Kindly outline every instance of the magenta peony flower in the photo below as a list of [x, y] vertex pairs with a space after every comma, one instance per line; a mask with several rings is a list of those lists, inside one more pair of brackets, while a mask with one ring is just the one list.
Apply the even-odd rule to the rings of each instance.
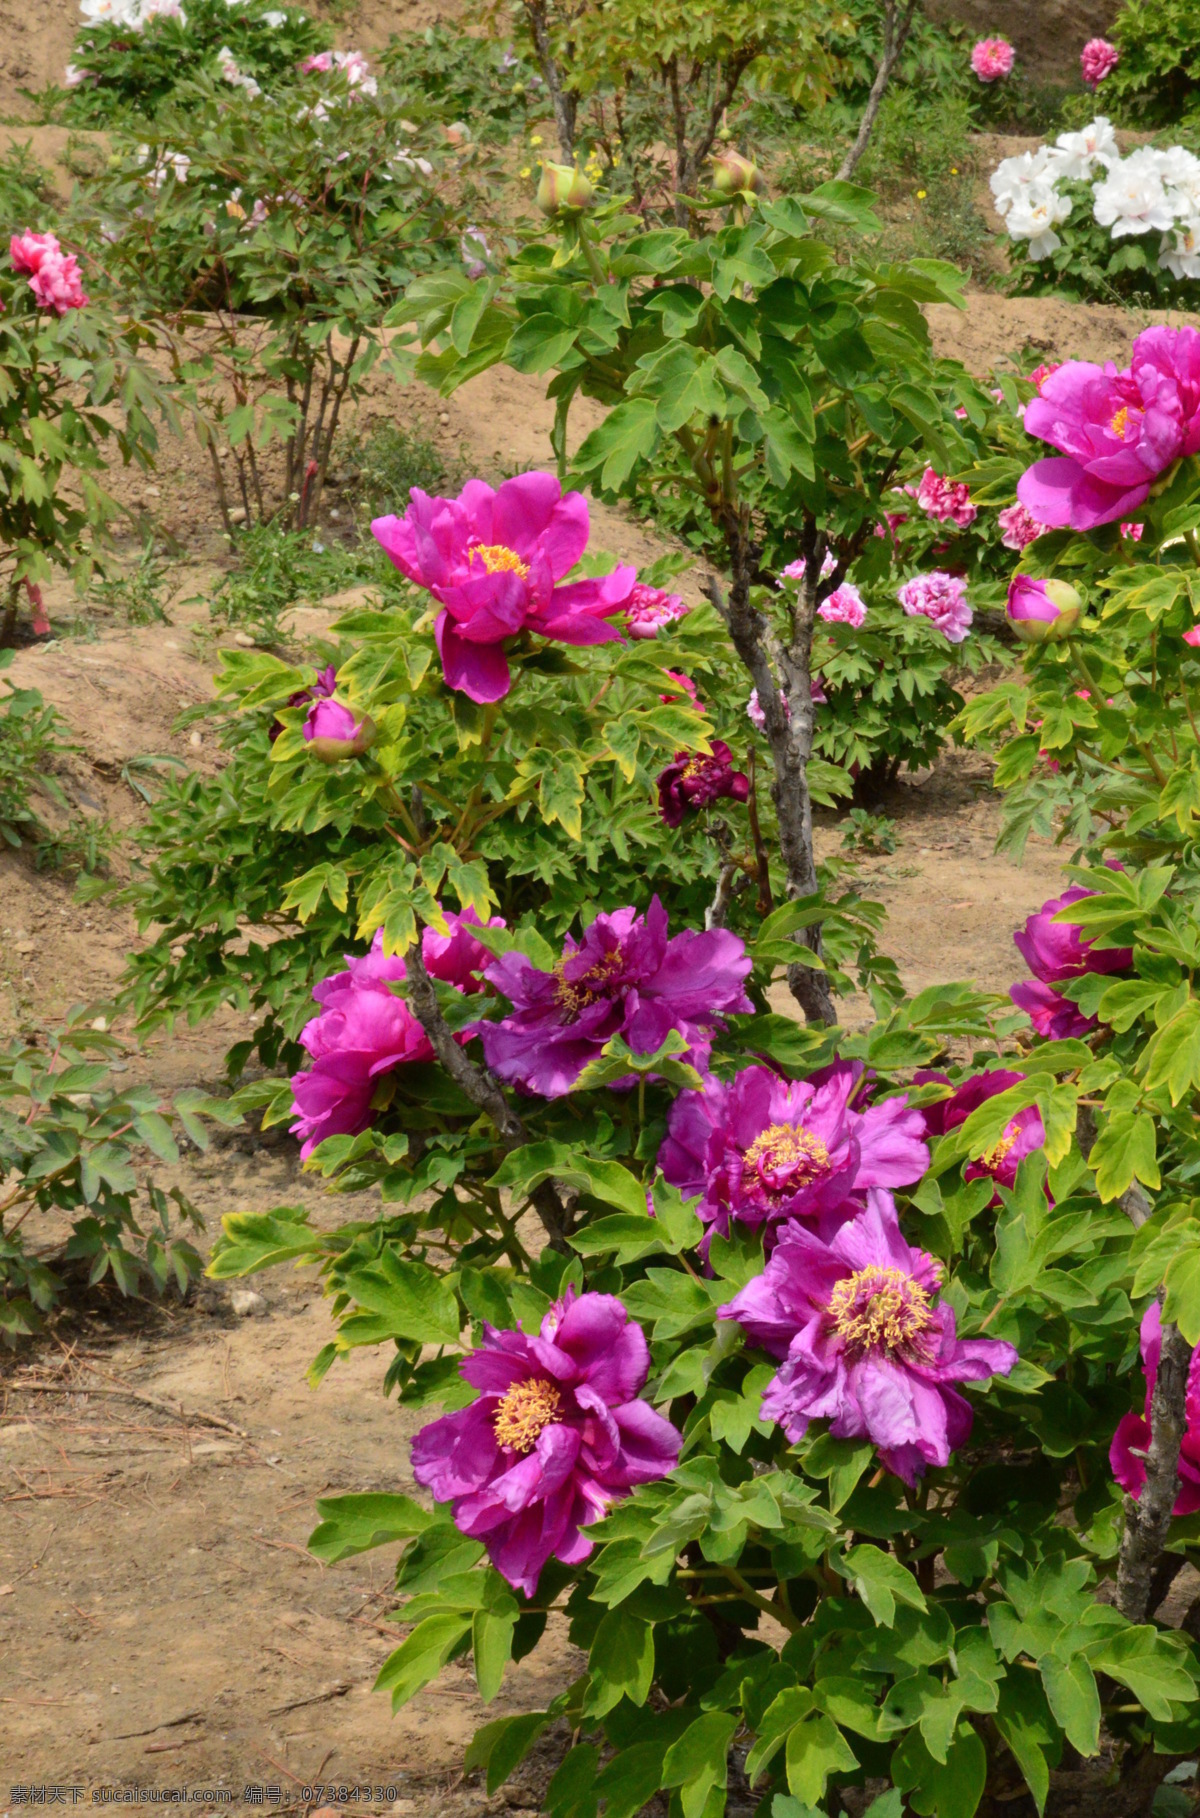
[[1007, 620], [1015, 634], [1024, 642], [1036, 643], [1066, 639], [1077, 624], [1082, 605], [1078, 592], [1067, 583], [1054, 580], [1042, 580], [1018, 573], [1010, 583], [1006, 605]]
[[336, 698], [315, 692], [303, 728], [303, 736], [313, 755], [326, 762], [337, 762], [362, 754], [375, 739], [375, 727], [369, 716], [356, 717], [350, 708]]
[[663, 693], [658, 696], [661, 704], [671, 704], [685, 699], [697, 712], [704, 713], [708, 710], [700, 699], [697, 686], [691, 678], [684, 673], [666, 669], [664, 673], [683, 690], [681, 694]]
[[1062, 452], [1037, 462], [1020, 477], [1017, 496], [1035, 518], [1047, 525], [1085, 531], [1128, 516], [1146, 500], [1156, 479], [1177, 460], [1200, 450], [1200, 332], [1192, 328], [1153, 327], [1139, 335], [1133, 343], [1130, 368], [1120, 372], [1110, 363], [1103, 368], [1088, 362], [1066, 362], [1044, 380], [1040, 393], [1025, 406], [1025, 429]]
[[13, 267], [16, 272], [28, 275], [36, 274], [48, 258], [61, 256], [61, 246], [56, 236], [51, 231], [41, 234], [27, 230], [10, 238], [10, 256]]
[[1111, 974], [1129, 970], [1134, 956], [1130, 948], [1096, 948], [1075, 924], [1055, 921], [1057, 912], [1095, 893], [1074, 885], [1061, 896], [1047, 901], [1012, 938], [1035, 978], [1012, 985], [1009, 995], [1015, 1005], [1027, 1013], [1036, 1031], [1048, 1039], [1063, 1039], [1085, 1035], [1097, 1026], [1095, 1017], [1085, 1017], [1073, 1002], [1053, 987], [1089, 973]]
[[1028, 376], [1029, 382], [1033, 384], [1040, 396], [1047, 379], [1061, 368], [1064, 362], [1043, 362], [1034, 368]]
[[929, 1163], [921, 1111], [910, 1109], [904, 1095], [855, 1109], [864, 1073], [861, 1063], [839, 1062], [812, 1080], [789, 1082], [762, 1065], [742, 1069], [728, 1082], [708, 1078], [702, 1090], [683, 1090], [672, 1105], [658, 1161], [665, 1178], [688, 1196], [699, 1195], [698, 1216], [722, 1235], [728, 1235], [732, 1219], [744, 1225], [778, 1227], [784, 1220], [858, 1211], [868, 1188], [907, 1186], [920, 1179]]
[[990, 83], [1007, 78], [1014, 65], [1015, 53], [1011, 44], [1003, 38], [985, 38], [976, 42], [971, 53], [971, 68], [981, 82]]
[[[285, 703], [288, 708], [307, 706], [315, 700], [331, 698], [335, 693], [337, 682], [337, 673], [333, 665], [328, 665], [318, 673], [313, 684], [290, 695]], [[282, 722], [274, 719], [268, 735], [272, 744], [280, 736], [284, 729]]]
[[665, 1476], [675, 1467], [682, 1441], [674, 1426], [639, 1397], [649, 1371], [649, 1351], [643, 1332], [613, 1295], [569, 1290], [545, 1315], [537, 1337], [484, 1325], [484, 1344], [461, 1361], [460, 1374], [481, 1393], [475, 1402], [424, 1427], [412, 1443], [413, 1475], [439, 1502], [451, 1502], [457, 1528], [484, 1544], [495, 1568], [530, 1598], [550, 1557], [572, 1565], [588, 1557], [594, 1546], [583, 1531], [636, 1485]]
[[[765, 731], [766, 718], [756, 687], [747, 701], [746, 710], [747, 716], [758, 731]], [[819, 677], [810, 676], [810, 697], [814, 705], [827, 704], [827, 698]], [[779, 699], [785, 718], [790, 720], [791, 716], [790, 702], [784, 690], [779, 689]]]
[[441, 605], [435, 632], [447, 685], [482, 703], [503, 699], [512, 683], [503, 642], [523, 631], [570, 644], [589, 645], [616, 639], [620, 633], [606, 620], [627, 604], [637, 575], [624, 565], [605, 577], [558, 584], [583, 555], [589, 535], [588, 506], [578, 491], [563, 495], [554, 475], [528, 472], [505, 482], [495, 491], [479, 479], [470, 480], [456, 499], [434, 498], [414, 487], [405, 517], [386, 516], [372, 522], [372, 531], [395, 566], [411, 581], [431, 592]]
[[999, 511], [998, 522], [1002, 531], [1002, 543], [1004, 547], [1019, 553], [1040, 536], [1046, 534], [1049, 527], [1036, 521], [1024, 506], [1019, 503]]
[[90, 300], [82, 285], [82, 277], [75, 256], [52, 250], [46, 252], [29, 277], [29, 285], [39, 306], [45, 309], [54, 309], [61, 317], [71, 311], [85, 307]]
[[1081, 74], [1086, 86], [1093, 90], [1117, 67], [1120, 57], [1119, 49], [1112, 43], [1097, 36], [1087, 41], [1081, 50], [1080, 57]]
[[668, 915], [656, 895], [644, 917], [630, 907], [597, 915], [579, 942], [569, 937], [562, 957], [551, 973], [540, 970], [523, 954], [513, 951], [485, 968], [484, 977], [514, 1005], [503, 1021], [477, 1024], [489, 1068], [501, 1079], [550, 1099], [568, 1094], [582, 1070], [614, 1036], [620, 1036], [634, 1053], [654, 1053], [674, 1029], [686, 1039], [690, 1063], [702, 1070], [707, 1066], [712, 1034], [723, 1026], [724, 1016], [753, 1009], [742, 988], [752, 963], [740, 939], [725, 930], [685, 931], [668, 940]]
[[971, 502], [968, 485], [963, 482], [951, 482], [927, 466], [916, 493], [917, 504], [932, 518], [941, 522], [952, 522], [961, 529], [969, 526], [976, 518], [979, 509]]
[[1182, 634], [1182, 640], [1191, 647], [1195, 647], [1200, 646], [1200, 623], [1193, 626], [1190, 630]]
[[402, 1063], [431, 1060], [434, 1054], [423, 1029], [405, 1002], [388, 989], [389, 983], [407, 977], [403, 957], [383, 955], [380, 930], [367, 957], [347, 957], [348, 970], [320, 982], [312, 992], [322, 1011], [303, 1028], [299, 1039], [314, 1061], [311, 1067], [292, 1076], [295, 1121], [289, 1129], [302, 1140], [301, 1158], [305, 1160], [318, 1144], [334, 1134], [354, 1135], [368, 1127], [381, 1078]]
[[[1146, 1477], [1144, 1456], [1151, 1441], [1150, 1415], [1153, 1390], [1157, 1376], [1162, 1345], [1160, 1305], [1153, 1300], [1143, 1315], [1140, 1328], [1140, 1348], [1146, 1383], [1144, 1415], [1126, 1414], [1118, 1425], [1110, 1447], [1110, 1465], [1117, 1482], [1135, 1498], [1139, 1497]], [[1200, 1511], [1200, 1348], [1194, 1351], [1189, 1368], [1185, 1400], [1186, 1427], [1179, 1454], [1179, 1490], [1172, 1514], [1179, 1517]]]
[[[484, 987], [478, 975], [491, 963], [493, 956], [469, 931], [481, 925], [474, 909], [469, 907], [462, 912], [442, 911], [451, 932], [444, 936], [430, 926], [425, 927], [422, 938], [422, 956], [429, 975], [450, 984], [466, 994], [479, 993]], [[505, 929], [506, 925], [504, 918], [491, 917], [486, 925], [491, 928]]]
[[844, 623], [858, 630], [864, 623], [867, 615], [867, 608], [857, 587], [848, 581], [843, 583], [817, 607], [817, 616], [829, 623]]
[[798, 1223], [788, 1223], [764, 1271], [718, 1313], [738, 1321], [749, 1338], [783, 1363], [763, 1395], [761, 1417], [779, 1423], [793, 1444], [803, 1438], [812, 1418], [829, 1417], [831, 1436], [870, 1439], [886, 1468], [912, 1486], [928, 1465], [943, 1466], [969, 1436], [974, 1412], [953, 1384], [1010, 1372], [1019, 1357], [1013, 1346], [1001, 1340], [959, 1340], [952, 1307], [934, 1300], [941, 1283], [940, 1265], [930, 1256], [909, 1246], [900, 1230], [890, 1194], [873, 1190], [867, 1208], [841, 1227], [827, 1245]]
[[627, 636], [636, 640], [653, 638], [666, 626], [685, 617], [690, 610], [688, 604], [679, 596], [638, 582], [633, 588], [625, 608]]
[[666, 826], [673, 828], [680, 825], [687, 814], [724, 797], [744, 802], [749, 796], [749, 778], [733, 768], [733, 755], [728, 745], [720, 739], [713, 739], [711, 755], [678, 752], [674, 760], [659, 775], [657, 781], [661, 817]]
[[911, 578], [898, 589], [897, 598], [908, 616], [926, 616], [945, 636], [950, 643], [957, 644], [965, 641], [973, 621], [973, 612], [966, 600], [967, 581], [963, 578], [940, 570]]
[[[1036, 1107], [1028, 1107], [1015, 1114], [991, 1148], [967, 1166], [964, 1177], [969, 1180], [989, 1176], [998, 1184], [1010, 1188], [1014, 1185], [1019, 1164], [1025, 1156], [1041, 1148], [1045, 1140], [1042, 1119]], [[960, 1084], [948, 1098], [920, 1108], [929, 1137], [942, 1135], [962, 1125], [980, 1105], [1027, 1077], [1020, 1072], [998, 1069], [971, 1076]], [[934, 1071], [920, 1071], [914, 1077], [914, 1084], [951, 1083], [947, 1075]], [[1000, 1203], [996, 1194], [992, 1204]]]

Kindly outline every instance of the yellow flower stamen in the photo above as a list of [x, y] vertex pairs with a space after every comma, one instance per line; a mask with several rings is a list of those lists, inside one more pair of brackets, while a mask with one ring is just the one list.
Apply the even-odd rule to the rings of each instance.
[[515, 1384], [499, 1402], [493, 1420], [494, 1431], [498, 1444], [522, 1454], [530, 1452], [543, 1429], [557, 1420], [563, 1410], [558, 1388], [549, 1379], [534, 1378]]
[[469, 554], [480, 559], [489, 574], [503, 572], [515, 573], [522, 579], [527, 579], [530, 571], [528, 565], [509, 547], [502, 545], [473, 544]]
[[880, 1350], [890, 1353], [907, 1348], [910, 1353], [929, 1353], [929, 1342], [924, 1334], [937, 1322], [925, 1289], [902, 1269], [870, 1265], [835, 1283], [827, 1309], [834, 1331], [857, 1351]]
[[830, 1158], [826, 1143], [804, 1128], [783, 1124], [774, 1124], [759, 1133], [744, 1154], [744, 1163], [749, 1168], [770, 1174], [778, 1173], [792, 1175], [791, 1184], [808, 1183], [829, 1169]]
[[1016, 1144], [1020, 1135], [1020, 1130], [1015, 1121], [1009, 1124], [997, 1142], [980, 1157], [981, 1163], [987, 1170], [992, 1171], [1000, 1165]]
[[1110, 422], [1110, 428], [1118, 437], [1124, 440], [1128, 425], [1130, 413], [1128, 407], [1122, 407], [1115, 413]]

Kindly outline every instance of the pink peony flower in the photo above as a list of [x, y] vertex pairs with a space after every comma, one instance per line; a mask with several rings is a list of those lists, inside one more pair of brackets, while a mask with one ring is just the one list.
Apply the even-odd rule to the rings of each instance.
[[1080, 65], [1082, 77], [1086, 85], [1093, 90], [1117, 67], [1120, 59], [1120, 52], [1114, 44], [1102, 38], [1096, 37], [1086, 42], [1080, 53]]
[[879, 538], [884, 538], [890, 534], [895, 541], [896, 533], [901, 526], [908, 521], [908, 514], [898, 512], [884, 511], [885, 523], [877, 523], [874, 528], [874, 535]]
[[300, 1041], [312, 1057], [312, 1066], [292, 1076], [294, 1122], [290, 1133], [300, 1137], [302, 1160], [330, 1135], [355, 1135], [370, 1125], [374, 1099], [382, 1077], [403, 1063], [432, 1060], [433, 1052], [422, 1028], [405, 1002], [388, 989], [389, 982], [406, 978], [405, 961], [399, 956], [384, 956], [380, 930], [368, 955], [357, 960], [347, 955], [348, 970], [319, 983], [312, 994], [323, 1009], [301, 1030]]
[[663, 672], [682, 690], [682, 694], [666, 693], [660, 694], [659, 699], [662, 704], [672, 704], [685, 698], [697, 712], [705, 713], [706, 709], [699, 697], [697, 686], [689, 676], [681, 672], [667, 670]]
[[[313, 684], [290, 695], [285, 703], [288, 708], [307, 706], [316, 700], [333, 698], [337, 684], [337, 674], [334, 665], [328, 665], [318, 673]], [[269, 732], [269, 738], [272, 743], [280, 736], [284, 729], [282, 722], [274, 720]]]
[[[1110, 1446], [1110, 1465], [1116, 1481], [1136, 1499], [1144, 1486], [1146, 1475], [1144, 1453], [1149, 1449], [1151, 1404], [1162, 1349], [1161, 1310], [1156, 1300], [1145, 1311], [1140, 1325], [1140, 1347], [1146, 1386], [1144, 1416], [1130, 1412], [1121, 1419]], [[1200, 1511], [1200, 1348], [1195, 1349], [1189, 1366], [1185, 1400], [1185, 1429], [1180, 1448], [1178, 1494], [1172, 1512], [1176, 1518]]]
[[917, 502], [928, 515], [938, 521], [951, 521], [960, 528], [968, 527], [977, 516], [978, 509], [971, 501], [968, 487], [964, 482], [952, 483], [927, 466], [916, 493]]
[[524, 631], [568, 644], [589, 645], [616, 639], [620, 633], [606, 620], [627, 604], [636, 579], [635, 569], [623, 565], [607, 576], [558, 585], [585, 552], [589, 531], [588, 506], [578, 491], [563, 495], [556, 477], [543, 473], [526, 473], [505, 482], [495, 491], [479, 479], [469, 481], [457, 499], [434, 498], [414, 487], [406, 516], [375, 519], [370, 528], [395, 566], [411, 581], [431, 592], [442, 606], [434, 628], [447, 685], [484, 704], [504, 698], [512, 682], [504, 642]]
[[971, 68], [981, 82], [990, 83], [1007, 78], [1014, 65], [1015, 53], [1011, 44], [1003, 38], [985, 38], [976, 42], [971, 53]]
[[40, 307], [55, 310], [61, 318], [71, 311], [85, 307], [90, 300], [82, 285], [82, 278], [75, 256], [52, 252], [43, 257], [38, 268], [29, 278], [29, 285]]
[[832, 1437], [868, 1439], [878, 1448], [882, 1465], [912, 1486], [929, 1465], [944, 1466], [970, 1435], [973, 1409], [953, 1384], [1009, 1373], [1019, 1359], [1015, 1347], [1001, 1340], [959, 1340], [952, 1306], [936, 1300], [942, 1269], [933, 1257], [910, 1246], [902, 1235], [890, 1195], [880, 1189], [870, 1193], [868, 1207], [840, 1228], [827, 1245], [799, 1223], [788, 1223], [764, 1270], [718, 1314], [738, 1321], [749, 1338], [782, 1362], [762, 1398], [761, 1417], [779, 1423], [793, 1444], [803, 1438], [813, 1418], [829, 1417]]
[[728, 1082], [709, 1077], [702, 1089], [680, 1092], [669, 1112], [667, 1135], [657, 1158], [665, 1178], [689, 1196], [699, 1195], [698, 1216], [722, 1235], [728, 1235], [733, 1221], [752, 1228], [766, 1225], [774, 1229], [789, 1219], [842, 1215], [861, 1210], [868, 1188], [912, 1185], [921, 1178], [929, 1163], [921, 1112], [910, 1109], [903, 1094], [874, 1105], [859, 1103], [863, 1064], [839, 1062], [812, 1080], [789, 1082], [764, 1066], [745, 1067]]
[[1140, 541], [1144, 533], [1144, 526], [1141, 522], [1123, 521], [1118, 528], [1122, 538], [1134, 541]]
[[[1042, 1147], [1045, 1137], [1043, 1122], [1035, 1106], [1015, 1113], [991, 1148], [967, 1166], [964, 1177], [969, 1180], [989, 1176], [999, 1185], [1010, 1188], [1014, 1185], [1020, 1160]], [[1019, 1072], [997, 1069], [990, 1072], [974, 1075], [959, 1084], [949, 1097], [921, 1108], [926, 1132], [929, 1137], [940, 1136], [961, 1126], [980, 1105], [1027, 1077]], [[920, 1085], [932, 1082], [951, 1084], [944, 1072], [920, 1071], [914, 1077], [914, 1083]], [[999, 1197], [995, 1194], [992, 1204], [999, 1204]]]
[[1190, 630], [1182, 634], [1184, 642], [1192, 647], [1196, 647], [1200, 646], [1200, 623], [1193, 626]]
[[653, 638], [668, 625], [681, 619], [691, 610], [679, 595], [639, 583], [633, 587], [625, 608], [627, 636], [637, 640]]
[[[751, 722], [760, 732], [765, 731], [766, 717], [760, 702], [757, 687], [752, 692], [746, 706], [746, 713]], [[827, 698], [819, 677], [810, 677], [810, 696], [813, 704], [827, 704]], [[790, 720], [791, 716], [790, 702], [784, 690], [779, 689], [779, 700], [786, 719]]]
[[1033, 384], [1040, 395], [1044, 387], [1045, 382], [1051, 375], [1059, 370], [1064, 362], [1044, 362], [1035, 367], [1028, 377], [1029, 381]]
[[867, 617], [867, 609], [859, 591], [853, 583], [845, 581], [817, 607], [817, 616], [829, 623], [842, 623], [856, 629], [861, 627]]
[[[802, 556], [792, 561], [782, 570], [781, 579], [801, 580], [806, 572], [806, 560]], [[832, 551], [827, 550], [823, 558], [819, 578], [826, 579], [833, 573], [837, 566], [837, 559]]]
[[965, 641], [973, 621], [973, 612], [966, 600], [967, 581], [963, 578], [940, 570], [911, 578], [898, 589], [897, 597], [907, 616], [926, 616], [945, 636], [950, 643], [957, 644]]
[[1056, 920], [1058, 912], [1095, 893], [1074, 885], [1062, 895], [1046, 902], [1013, 936], [1015, 944], [1035, 978], [1012, 985], [1009, 995], [1015, 1005], [1027, 1013], [1036, 1031], [1048, 1040], [1084, 1036], [1096, 1027], [1096, 1018], [1084, 1016], [1072, 1000], [1054, 987], [1090, 973], [1107, 974], [1128, 971], [1133, 961], [1131, 948], [1096, 948], [1075, 924]]
[[638, 1484], [665, 1476], [676, 1465], [682, 1441], [675, 1427], [638, 1396], [649, 1374], [649, 1350], [642, 1330], [614, 1296], [570, 1288], [543, 1318], [538, 1336], [484, 1326], [484, 1344], [459, 1363], [462, 1378], [480, 1391], [477, 1401], [424, 1427], [412, 1443], [413, 1475], [439, 1502], [452, 1502], [453, 1519], [460, 1531], [483, 1542], [494, 1566], [513, 1586], [532, 1598], [543, 1568], [551, 1557], [573, 1565], [590, 1556], [593, 1544], [583, 1531]]
[[744, 802], [749, 796], [749, 778], [733, 768], [733, 753], [724, 741], [713, 738], [711, 755], [678, 751], [674, 760], [658, 776], [657, 783], [661, 816], [665, 825], [672, 828], [679, 826], [687, 814], [724, 797]]
[[1037, 462], [1020, 477], [1018, 497], [1036, 519], [1049, 525], [1083, 531], [1126, 517], [1144, 502], [1157, 478], [1180, 458], [1200, 451], [1200, 332], [1192, 328], [1153, 327], [1138, 335], [1133, 345], [1130, 367], [1120, 372], [1111, 363], [1067, 362], [1045, 380], [1040, 395], [1025, 405], [1025, 429], [1062, 452]]
[[569, 938], [562, 957], [552, 972], [540, 971], [525, 955], [513, 951], [486, 967], [484, 976], [514, 1007], [502, 1021], [477, 1024], [488, 1066], [501, 1079], [550, 1099], [568, 1094], [586, 1064], [599, 1056], [606, 1042], [619, 1035], [635, 1053], [654, 1053], [674, 1029], [687, 1040], [686, 1058], [701, 1071], [707, 1064], [713, 1031], [723, 1027], [725, 1015], [748, 1012], [752, 1007], [742, 988], [752, 964], [740, 939], [725, 930], [686, 931], [668, 939], [668, 915], [656, 895], [644, 917], [630, 907], [597, 915], [579, 942]]
[[1002, 543], [1004, 547], [1019, 553], [1039, 537], [1047, 533], [1049, 527], [1036, 521], [1024, 506], [1018, 503], [998, 512], [998, 522], [1002, 531]]
[[27, 230], [12, 236], [10, 242], [10, 257], [15, 272], [31, 275], [36, 274], [48, 258], [61, 256], [61, 247], [57, 238], [51, 231], [41, 234]]
[[[492, 961], [492, 955], [469, 931], [481, 925], [474, 909], [468, 908], [462, 912], [443, 911], [449, 930], [447, 935], [440, 934], [431, 926], [426, 927], [422, 936], [422, 957], [429, 976], [450, 984], [465, 994], [476, 994], [484, 989], [479, 975]], [[507, 925], [503, 918], [491, 917], [486, 925], [490, 928], [504, 929]]]

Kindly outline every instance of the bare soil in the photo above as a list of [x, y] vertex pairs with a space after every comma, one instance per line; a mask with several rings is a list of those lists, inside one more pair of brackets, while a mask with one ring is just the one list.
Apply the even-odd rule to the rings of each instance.
[[[536, 1808], [553, 1763], [553, 1736], [495, 1801], [459, 1773], [465, 1742], [484, 1718], [545, 1703], [579, 1667], [562, 1634], [551, 1634], [485, 1713], [468, 1670], [456, 1665], [395, 1718], [370, 1681], [400, 1634], [387, 1620], [392, 1548], [326, 1569], [304, 1551], [317, 1496], [352, 1490], [412, 1490], [407, 1442], [417, 1422], [378, 1394], [382, 1360], [369, 1350], [336, 1367], [314, 1392], [304, 1370], [329, 1333], [320, 1290], [302, 1273], [255, 1278], [265, 1300], [254, 1316], [237, 1316], [225, 1285], [205, 1284], [186, 1307], [80, 1302], [41, 1340], [0, 1363], [0, 1818], [22, 1807], [12, 1786], [79, 1788], [86, 1803], [102, 1788], [208, 1788], [195, 1807], [302, 1809], [338, 1802], [319, 1786], [367, 1788], [354, 1809], [448, 1818], [501, 1808]], [[58, 706], [81, 748], [60, 779], [78, 807], [129, 828], [143, 811], [122, 770], [131, 757], [169, 753], [203, 771], [217, 754], [176, 725], [180, 711], [209, 696], [216, 651], [203, 601], [227, 554], [206, 459], [190, 440], [166, 448], [158, 474], [116, 473], [111, 485], [132, 516], [174, 539], [182, 557], [169, 624], [101, 630], [21, 650], [8, 674]], [[1013, 974], [1012, 930], [1058, 886], [1060, 853], [1035, 839], [1020, 867], [993, 853], [999, 813], [983, 760], [950, 752], [931, 772], [898, 785], [887, 807], [900, 829], [896, 853], [864, 863], [864, 879], [889, 909], [886, 941], [911, 989], [953, 976], [1003, 990]], [[53, 1023], [71, 1003], [110, 995], [138, 938], [128, 915], [108, 904], [77, 904], [68, 881], [0, 852], [0, 1034]], [[351, 440], [385, 418], [433, 441], [451, 461], [492, 477], [548, 458], [550, 417], [541, 382], [507, 372], [484, 375], [447, 401], [380, 377], [350, 428]], [[937, 346], [980, 372], [1034, 350], [1042, 357], [1123, 358], [1143, 319], [1121, 310], [977, 296], [966, 312], [930, 311]], [[185, 1189], [215, 1232], [223, 1212], [303, 1204], [329, 1224], [354, 1214], [354, 1202], [328, 1200], [299, 1169], [290, 1139], [245, 1131], [157, 1176]], [[19, 90], [55, 78], [70, 52], [75, 0], [0, 0], [0, 111], [20, 112]], [[224, 1050], [246, 1030], [232, 1012], [132, 1050], [126, 1064], [161, 1085], [218, 1087]], [[1032, 59], [1107, 23], [1109, 7], [1007, 5], [978, 23], [1010, 32]], [[341, 41], [370, 44], [450, 7], [369, 0], [339, 15]], [[643, 562], [661, 546], [621, 514], [596, 507], [596, 542]], [[318, 634], [336, 607], [295, 611], [296, 640]], [[76, 608], [64, 589], [48, 593], [51, 618], [62, 633]], [[38, 154], [61, 163], [68, 146], [33, 128]], [[595, 418], [582, 411], [573, 430], [581, 438]]]

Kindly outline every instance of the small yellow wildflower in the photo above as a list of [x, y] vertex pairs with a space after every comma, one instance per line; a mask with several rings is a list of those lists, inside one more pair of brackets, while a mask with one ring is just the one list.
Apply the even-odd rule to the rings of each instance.
[[529, 143], [533, 148], [543, 144], [543, 136], [539, 134], [531, 135]]
[[916, 192], [917, 199], [922, 200], [926, 198], [927, 193], [925, 189], [921, 189]]
[[955, 175], [959, 175], [958, 167], [951, 167], [950, 174]]
[[532, 170], [530, 166], [521, 168], [520, 173], [521, 178], [526, 179], [530, 177], [532, 173]]

